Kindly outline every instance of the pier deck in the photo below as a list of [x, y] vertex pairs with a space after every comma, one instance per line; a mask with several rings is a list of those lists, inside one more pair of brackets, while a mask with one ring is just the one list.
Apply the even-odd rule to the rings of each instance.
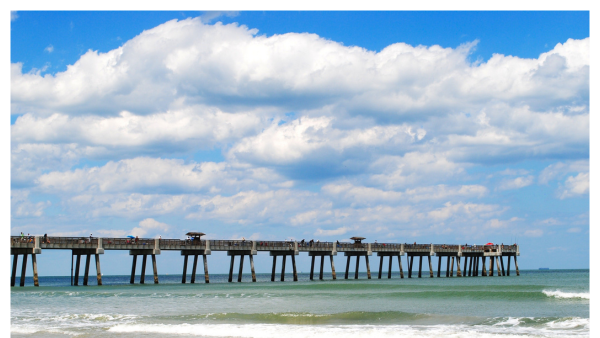
[[[244, 256], [249, 256], [253, 282], [256, 281], [253, 258], [259, 252], [268, 252], [273, 258], [272, 281], [275, 280], [276, 258], [282, 256], [281, 281], [284, 281], [286, 258], [291, 257], [295, 282], [297, 278], [295, 256], [305, 251], [312, 260], [310, 278], [313, 279], [315, 257], [321, 257], [319, 278], [323, 279], [324, 256], [330, 256], [332, 279], [336, 279], [333, 257], [339, 252], [347, 256], [345, 280], [348, 276], [351, 257], [356, 257], [355, 279], [358, 278], [360, 256], [365, 258], [368, 278], [371, 279], [369, 258], [374, 252], [380, 257], [378, 278], [381, 278], [384, 257], [389, 258], [388, 278], [391, 278], [392, 262], [393, 257], [397, 257], [400, 271], [400, 278], [404, 278], [401, 257], [407, 255], [408, 278], [412, 278], [414, 257], [418, 258], [418, 277], [421, 278], [422, 263], [423, 257], [427, 257], [430, 277], [434, 277], [430, 256], [438, 256], [437, 277], [440, 277], [442, 258], [446, 256], [446, 277], [453, 277], [453, 270], [456, 265], [457, 277], [478, 276], [481, 268], [481, 276], [494, 276], [494, 262], [498, 276], [510, 276], [510, 258], [513, 257], [517, 277], [519, 273], [516, 256], [520, 256], [519, 245], [471, 245], [375, 243], [363, 243], [359, 239], [355, 243], [288, 241], [233, 240], [203, 240], [196, 238], [186, 240], [178, 239], [71, 237], [53, 237], [33, 236], [27, 237], [11, 236], [11, 253], [14, 257], [11, 278], [11, 286], [15, 285], [18, 256], [22, 254], [23, 258], [20, 286], [24, 286], [24, 279], [27, 261], [27, 255], [31, 255], [34, 278], [34, 285], [38, 286], [36, 255], [42, 254], [43, 250], [71, 250], [76, 259], [75, 275], [72, 283], [78, 286], [81, 256], [86, 256], [86, 261], [83, 284], [87, 286], [91, 255], [94, 255], [96, 265], [98, 285], [102, 285], [100, 267], [100, 255], [107, 250], [128, 250], [132, 258], [132, 269], [130, 283], [134, 283], [137, 259], [138, 254], [142, 256], [142, 272], [139, 283], [144, 283], [147, 255], [151, 256], [154, 275], [154, 283], [158, 283], [156, 255], [160, 255], [161, 251], [180, 251], [184, 258], [182, 283], [186, 282], [188, 256], [193, 256], [191, 284], [195, 282], [198, 255], [203, 257], [205, 277], [205, 282], [209, 283], [207, 256], [213, 251], [226, 251], [231, 258], [229, 281], [232, 281], [235, 256], [240, 256], [240, 265], [238, 281], [241, 281]], [[505, 271], [503, 257], [507, 257], [508, 266]], [[464, 265], [461, 272], [461, 258], [464, 258]], [[486, 269], [486, 258], [489, 258], [489, 268]]]

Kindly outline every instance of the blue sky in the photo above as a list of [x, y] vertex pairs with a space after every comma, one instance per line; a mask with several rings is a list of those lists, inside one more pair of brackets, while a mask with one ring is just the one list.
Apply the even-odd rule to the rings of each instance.
[[[472, 243], [521, 243], [521, 267], [588, 268], [589, 261], [589, 16], [588, 12], [19, 12], [11, 17], [11, 232], [74, 236], [94, 234], [100, 236], [182, 237], [190, 229], [206, 232], [209, 238], [299, 239], [342, 240], [357, 234], [379, 242]], [[112, 252], [103, 259], [115, 262], [104, 273], [127, 273], [128, 263]], [[177, 255], [165, 255], [164, 261], [180, 262]], [[174, 271], [179, 272], [179, 263], [164, 264]], [[227, 259], [214, 254], [217, 267]], [[256, 266], [268, 270], [267, 262]]]

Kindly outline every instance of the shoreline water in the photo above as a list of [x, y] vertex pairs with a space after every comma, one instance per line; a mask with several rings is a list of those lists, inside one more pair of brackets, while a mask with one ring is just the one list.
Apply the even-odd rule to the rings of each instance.
[[40, 277], [41, 287], [11, 288], [11, 333], [13, 337], [29, 337], [39, 335], [54, 337], [80, 336], [91, 337], [177, 337], [190, 336], [213, 337], [280, 337], [284, 331], [287, 337], [305, 337], [341, 335], [352, 337], [414, 337], [437, 336], [468, 337], [544, 337], [589, 336], [589, 270], [522, 270], [520, 276], [501, 277], [401, 278], [367, 280], [365, 274], [358, 279], [310, 281], [307, 274], [299, 274], [299, 282], [270, 282], [270, 274], [257, 274], [257, 282], [227, 283], [227, 275], [211, 275], [211, 283], [181, 284], [181, 275], [165, 275], [160, 284], [129, 285], [129, 276], [103, 276], [104, 286], [70, 286], [70, 277], [54, 277], [56, 285], [48, 285], [53, 277]]

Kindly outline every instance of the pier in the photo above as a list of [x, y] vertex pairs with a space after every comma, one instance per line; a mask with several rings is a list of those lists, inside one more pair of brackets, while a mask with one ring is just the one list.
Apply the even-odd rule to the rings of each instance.
[[[357, 279], [361, 257], [364, 257], [367, 273], [367, 279], [371, 279], [369, 258], [375, 252], [379, 258], [378, 280], [382, 278], [384, 258], [388, 258], [388, 279], [392, 278], [392, 263], [394, 258], [398, 260], [400, 280], [405, 277], [402, 267], [402, 260], [405, 255], [408, 268], [407, 278], [413, 278], [413, 267], [415, 256], [418, 260], [418, 271], [417, 278], [422, 278], [423, 258], [427, 258], [430, 278], [434, 278], [434, 271], [432, 267], [432, 256], [438, 256], [437, 277], [441, 277], [441, 267], [445, 258], [446, 264], [446, 278], [454, 277], [454, 268], [456, 268], [456, 277], [494, 276], [494, 266], [496, 270], [496, 276], [510, 276], [511, 257], [514, 261], [516, 275], [519, 276], [517, 258], [520, 254], [518, 245], [458, 245], [436, 244], [363, 243], [364, 237], [353, 237], [354, 243], [327, 242], [236, 240], [201, 240], [202, 233], [187, 233], [192, 235], [189, 240], [173, 239], [78, 237], [11, 236], [11, 253], [13, 260], [11, 279], [11, 286], [15, 286], [18, 260], [22, 255], [20, 286], [24, 286], [27, 263], [27, 257], [31, 256], [34, 286], [39, 286], [37, 270], [37, 256], [45, 250], [72, 250], [72, 272], [75, 258], [75, 271], [72, 275], [72, 285], [79, 285], [79, 278], [81, 259], [85, 255], [85, 266], [83, 284], [87, 286], [92, 255], [94, 255], [98, 286], [103, 284], [99, 257], [109, 250], [128, 250], [132, 260], [130, 284], [135, 284], [137, 256], [142, 256], [141, 271], [139, 283], [145, 284], [147, 257], [151, 257], [155, 285], [159, 283], [156, 257], [163, 251], [179, 251], [183, 257], [183, 270], [182, 283], [186, 283], [188, 262], [188, 257], [193, 256], [192, 271], [190, 283], [195, 283], [198, 257], [203, 256], [205, 283], [209, 283], [208, 258], [212, 251], [225, 251], [231, 258], [228, 281], [233, 282], [233, 270], [235, 258], [239, 257], [240, 262], [237, 281], [241, 283], [245, 256], [249, 257], [252, 281], [257, 282], [254, 267], [254, 256], [261, 252], [267, 252], [273, 257], [271, 281], [275, 282], [277, 257], [282, 257], [280, 281], [284, 281], [287, 257], [291, 258], [293, 281], [297, 281], [296, 256], [306, 252], [311, 259], [310, 280], [314, 278], [315, 258], [320, 257], [319, 279], [323, 280], [323, 270], [326, 255], [330, 258], [332, 279], [337, 280], [333, 257], [339, 252], [343, 253], [347, 260], [344, 278], [348, 280], [351, 258], [355, 256], [356, 262], [353, 279]], [[489, 258], [489, 265], [486, 270], [486, 259]], [[505, 270], [504, 257], [508, 263]], [[461, 271], [461, 258], [464, 263]]]

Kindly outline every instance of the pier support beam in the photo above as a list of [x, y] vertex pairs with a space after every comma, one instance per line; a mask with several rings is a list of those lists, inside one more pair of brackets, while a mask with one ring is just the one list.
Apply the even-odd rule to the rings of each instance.
[[333, 255], [330, 255], [331, 268], [332, 272], [332, 279], [335, 280], [336, 280], [336, 275], [334, 262]]
[[88, 285], [89, 270], [91, 257], [89, 253], [86, 256], [86, 262], [84, 276], [83, 285], [86, 286]]
[[518, 265], [517, 261], [517, 257], [516, 255], [512, 257], [514, 257], [514, 259], [516, 272], [517, 276], [520, 276]]
[[236, 256], [232, 255], [231, 257], [230, 268], [229, 273], [228, 282], [232, 282], [233, 271], [234, 263], [234, 257]]
[[403, 279], [404, 277], [404, 275], [402, 266], [401, 257], [403, 256], [399, 255], [398, 258], [399, 267], [400, 273], [400, 278]]
[[25, 284], [26, 267], [27, 263], [27, 254], [24, 254], [23, 256], [22, 267], [20, 283], [20, 285], [22, 288]]
[[[274, 282], [275, 278], [276, 266], [276, 256], [273, 256], [272, 273], [271, 277], [271, 281]], [[312, 273], [314, 266], [314, 256], [313, 259], [313, 264], [311, 267], [311, 273], [310, 278], [312, 281]]]
[[494, 257], [492, 256], [490, 256], [490, 267], [488, 272], [488, 276], [494, 276]]
[[501, 269], [502, 276], [505, 276], [505, 270], [503, 261], [503, 257], [501, 256], [499, 257], [500, 261]]
[[408, 278], [412, 278], [412, 272], [413, 268], [414, 256], [410, 256], [409, 267]]
[[433, 272], [431, 260], [431, 256], [426, 256], [428, 257], [428, 261], [430, 274], [430, 278], [433, 278], [434, 277]]
[[37, 269], [37, 265], [36, 254], [32, 254], [32, 262], [33, 274], [34, 286], [39, 287], [39, 283]]
[[468, 276], [471, 277], [472, 275], [473, 259], [475, 258], [471, 257], [468, 257], [469, 263]]
[[[76, 263], [74, 281], [74, 285], [77, 286], [79, 285], [79, 272], [81, 256], [82, 255], [78, 254], [76, 256]], [[134, 262], [134, 267], [135, 265], [135, 260]]]
[[[205, 279], [205, 283], [209, 283], [209, 276], [207, 260], [206, 254], [205, 254], [201, 256], [203, 256], [204, 270]], [[158, 283], [158, 280], [156, 276], [156, 282], [154, 283]]]
[[482, 276], [487, 276], [486, 265], [486, 256], [483, 256], [482, 259]]
[[[136, 268], [137, 255], [135, 254], [133, 255], [132, 266], [130, 281], [130, 284], [134, 284], [134, 280]], [[76, 272], [76, 276], [78, 275], [79, 261], [79, 257], [78, 255], [77, 261]], [[75, 285], [77, 285], [76, 283]], [[76, 279], [77, 281], [77, 278]]]
[[[254, 266], [253, 257], [252, 255], [249, 255], [251, 270], [252, 282], [256, 282], [256, 277], [255, 270]], [[292, 260], [294, 264], [294, 279], [297, 280], [296, 272], [295, 269], [295, 265], [293, 256], [292, 255]]]
[[182, 277], [182, 284], [184, 284], [186, 283], [187, 275], [187, 271], [188, 255], [186, 254], [184, 254], [183, 270]]
[[[382, 273], [382, 268], [383, 264], [384, 256], [380, 256], [380, 262], [379, 266], [378, 279], [381, 279]], [[391, 264], [391, 256], [390, 258], [390, 266]]]
[[438, 258], [438, 262], [437, 277], [439, 278], [441, 274], [441, 268], [442, 260], [442, 256], [439, 256]]
[[323, 276], [324, 262], [324, 257], [326, 256], [321, 256], [320, 269], [319, 276], [319, 280], [323, 280]]
[[347, 256], [347, 261], [345, 273], [345, 279], [348, 279], [349, 270], [350, 262], [350, 256]]
[[450, 277], [451, 277], [455, 276], [453, 274], [454, 270], [455, 258], [453, 255], [451, 259], [450, 272]]
[[422, 260], [423, 256], [419, 256], [419, 263], [418, 278], [421, 278], [422, 276], [421, 271], [422, 273]]
[[468, 257], [464, 257], [464, 264], [462, 274], [462, 276], [467, 276], [467, 269]]
[[13, 262], [11, 278], [11, 287], [15, 287], [17, 269], [18, 259], [19, 254], [14, 254], [13, 257]]
[[449, 277], [450, 271], [450, 256], [447, 256], [447, 262], [446, 273], [446, 277]]
[[153, 271], [154, 279], [154, 283], [157, 284], [159, 283], [157, 271], [157, 267], [155, 254], [152, 254], [151, 257], [152, 257]]
[[370, 268], [369, 260], [368, 256], [365, 256], [365, 259], [367, 271], [367, 275], [368, 279], [371, 279], [371, 275]]
[[356, 256], [356, 262], [355, 275], [354, 279], [358, 279], [359, 265], [359, 260], [360, 256]]
[[240, 257], [239, 271], [238, 274], [238, 282], [240, 282], [242, 281], [243, 265], [244, 261], [244, 257], [243, 253]]
[[310, 276], [310, 280], [313, 280], [314, 273], [315, 257], [316, 256], [312, 256], [311, 259], [311, 263]]
[[[192, 266], [192, 273], [190, 283], [193, 284], [195, 283], [196, 276], [196, 272], [197, 266], [198, 255], [194, 255], [193, 254], [194, 258]], [[145, 259], [145, 256], [144, 257]]]
[[392, 275], [392, 262], [393, 256], [389, 256], [388, 273], [388, 279], [391, 279]]
[[97, 285], [100, 286], [102, 285], [102, 276], [100, 264], [100, 259], [99, 254], [95, 254], [95, 258], [97, 277]]
[[462, 272], [460, 268], [460, 258], [458, 255], [456, 258], [457, 265], [456, 263], [457, 271], [457, 277], [462, 277]]
[[510, 256], [508, 256], [507, 263], [507, 276], [510, 276]]
[[286, 262], [286, 258], [285, 254], [282, 258], [282, 267], [280, 281], [282, 281], [283, 282], [285, 278], [285, 268]]
[[142, 263], [140, 279], [140, 284], [144, 284], [145, 283], [145, 279], [147, 260], [147, 254], [143, 254], [142, 257]]

